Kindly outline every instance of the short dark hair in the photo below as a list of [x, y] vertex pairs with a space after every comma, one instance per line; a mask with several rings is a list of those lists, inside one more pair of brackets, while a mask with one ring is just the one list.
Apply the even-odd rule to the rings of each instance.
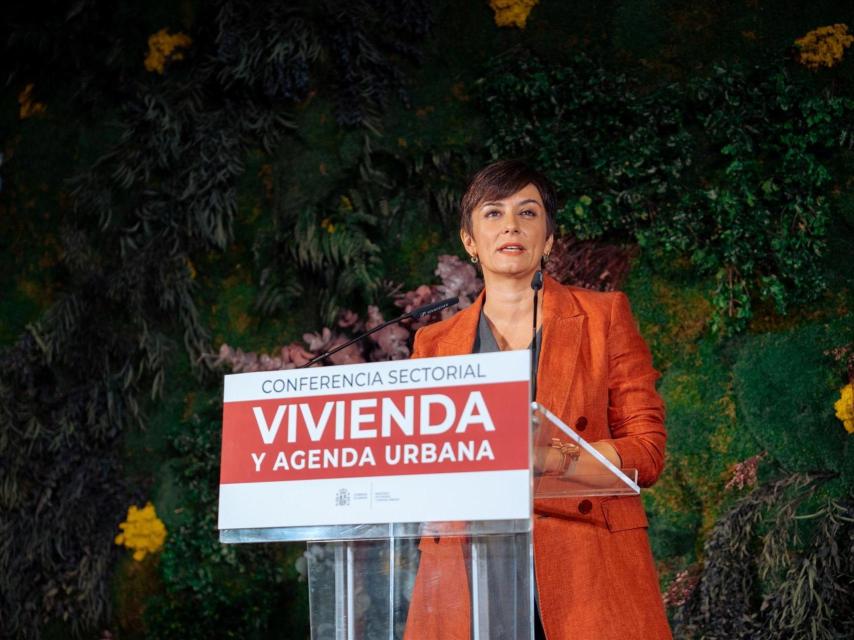
[[470, 179], [460, 202], [460, 229], [472, 234], [472, 214], [477, 205], [484, 201], [500, 200], [517, 192], [529, 184], [534, 184], [541, 196], [547, 219], [547, 237], [556, 232], [556, 220], [557, 200], [555, 190], [548, 178], [519, 159], [510, 159], [495, 162], [477, 171]]

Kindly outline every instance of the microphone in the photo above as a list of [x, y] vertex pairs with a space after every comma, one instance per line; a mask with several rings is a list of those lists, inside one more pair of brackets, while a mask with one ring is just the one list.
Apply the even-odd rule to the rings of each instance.
[[392, 324], [400, 322], [406, 319], [411, 318], [418, 320], [425, 316], [454, 305], [458, 303], [459, 297], [454, 297], [424, 305], [409, 311], [394, 319], [386, 321], [346, 342], [313, 358], [296, 369], [308, 367], [317, 362], [324, 359], [378, 331]]
[[543, 274], [541, 270], [537, 270], [534, 274], [531, 284], [532, 289], [536, 292], [543, 288], [543, 284], [544, 280]]
[[417, 320], [421, 319], [424, 315], [428, 315], [454, 305], [458, 303], [459, 299], [458, 297], [454, 297], [427, 304], [412, 310], [398, 319], [398, 321], [411, 317]]
[[538, 293], [543, 287], [544, 280], [542, 270], [537, 270], [534, 274], [531, 283], [531, 287], [534, 291], [533, 298], [533, 318], [531, 360], [530, 367], [531, 373], [532, 395], [532, 402], [536, 402], [537, 380], [537, 374], [539, 354], [539, 348], [537, 342], [537, 324], [538, 302]]

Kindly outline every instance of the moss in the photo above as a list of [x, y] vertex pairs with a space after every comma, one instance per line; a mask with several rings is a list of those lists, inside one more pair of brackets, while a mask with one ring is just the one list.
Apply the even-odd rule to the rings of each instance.
[[759, 452], [757, 442], [739, 428], [736, 415], [735, 398], [727, 354], [709, 342], [699, 342], [690, 367], [670, 369], [662, 379], [660, 391], [666, 405], [668, 434], [666, 467], [659, 481], [649, 492], [649, 502], [657, 523], [657, 532], [675, 542], [657, 541], [659, 547], [675, 546], [674, 551], [685, 552], [675, 541], [686, 539], [689, 531], [697, 534], [695, 552], [699, 553], [703, 538], [734, 494], [724, 490], [731, 475], [733, 465]]
[[745, 428], [770, 455], [787, 471], [828, 471], [840, 474], [850, 487], [854, 481], [854, 448], [850, 443], [850, 438], [834, 415], [833, 406], [843, 382], [836, 365], [824, 351], [854, 340], [854, 318], [850, 315], [838, 320], [804, 326], [786, 332], [756, 336], [747, 342], [733, 369], [739, 417]]
[[712, 309], [706, 295], [705, 283], [689, 277], [676, 262], [665, 268], [651, 266], [659, 259], [650, 255], [640, 255], [634, 262], [623, 288], [630, 299], [633, 312], [639, 324], [640, 329], [652, 352], [655, 367], [663, 372], [675, 364], [687, 362], [696, 355], [700, 340], [707, 332]]
[[114, 608], [112, 619], [112, 631], [123, 638], [140, 639], [148, 637], [144, 616], [147, 603], [152, 596], [164, 589], [159, 574], [159, 559], [157, 555], [149, 556], [142, 561], [133, 560], [131, 552], [126, 552], [117, 564], [112, 587]]
[[847, 298], [851, 294], [844, 290], [836, 289], [831, 289], [812, 305], [795, 308], [785, 315], [779, 314], [771, 301], [760, 301], [754, 306], [753, 315], [748, 324], [748, 332], [755, 334], [785, 332], [790, 331], [800, 326], [824, 320], [830, 320], [846, 314], [851, 306]]

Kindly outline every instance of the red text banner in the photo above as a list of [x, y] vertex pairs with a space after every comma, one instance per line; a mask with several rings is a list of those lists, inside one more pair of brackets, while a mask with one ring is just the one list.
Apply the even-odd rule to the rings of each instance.
[[513, 435], [514, 430], [524, 435], [527, 425], [528, 386], [526, 381], [474, 386], [444, 387], [283, 400], [244, 401], [224, 404], [221, 484], [334, 478], [523, 469], [528, 468], [528, 451]]

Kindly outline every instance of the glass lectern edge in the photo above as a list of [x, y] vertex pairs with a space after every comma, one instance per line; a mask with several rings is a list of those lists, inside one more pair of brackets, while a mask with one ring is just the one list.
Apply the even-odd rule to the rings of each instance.
[[227, 544], [295, 541], [337, 541], [378, 540], [394, 538], [415, 538], [427, 535], [456, 536], [467, 535], [487, 535], [523, 533], [531, 531], [532, 521], [528, 517], [523, 519], [414, 523], [388, 523], [353, 525], [226, 529], [219, 530], [219, 541]]

